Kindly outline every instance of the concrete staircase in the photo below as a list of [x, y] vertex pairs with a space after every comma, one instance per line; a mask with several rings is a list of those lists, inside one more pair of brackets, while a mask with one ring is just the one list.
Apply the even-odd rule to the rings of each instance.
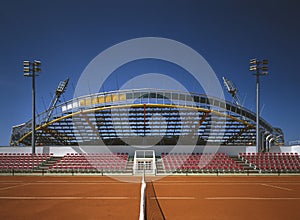
[[134, 163], [133, 158], [129, 158], [126, 166], [125, 173], [131, 174], [130, 173], [132, 174], [133, 172], [133, 167]]
[[39, 172], [45, 172], [49, 171], [50, 167], [51, 167], [63, 158], [61, 157], [51, 156], [53, 157], [49, 157], [51, 158], [45, 161], [45, 162], [40, 165], [36, 171]]
[[165, 173], [164, 166], [163, 168], [163, 163], [161, 158], [157, 158], [156, 163], [156, 173], [161, 174], [161, 173]]
[[246, 174], [247, 173], [251, 174], [255, 173], [259, 173], [259, 170], [257, 170], [253, 167], [249, 166], [249, 164], [247, 164], [239, 158], [237, 157], [239, 156], [231, 156], [232, 159], [238, 164], [243, 167], [243, 168]]

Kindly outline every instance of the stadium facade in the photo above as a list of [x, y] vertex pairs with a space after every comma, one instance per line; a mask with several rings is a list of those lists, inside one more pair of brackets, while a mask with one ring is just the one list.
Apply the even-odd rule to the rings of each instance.
[[[256, 144], [256, 114], [248, 109], [225, 100], [194, 93], [156, 89], [137, 89], [135, 90], [122, 90], [93, 94], [76, 98], [58, 105], [42, 113], [37, 116], [36, 139], [37, 145], [49, 146], [54, 145], [108, 145], [154, 145], [194, 144], [201, 145], [227, 145], [250, 146]], [[12, 127], [10, 146], [26, 146], [31, 145], [31, 121]], [[284, 136], [282, 130], [274, 127], [262, 118], [260, 118], [261, 134], [273, 134], [277, 139], [278, 144], [284, 144]]]

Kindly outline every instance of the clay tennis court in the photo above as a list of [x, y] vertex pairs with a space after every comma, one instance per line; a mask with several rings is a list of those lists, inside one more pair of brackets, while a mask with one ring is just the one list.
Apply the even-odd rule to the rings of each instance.
[[289, 176], [273, 177], [267, 177], [263, 176], [257, 177], [246, 177], [240, 176], [237, 177], [169, 177], [154, 183], [156, 194], [166, 219], [227, 219], [234, 220], [241, 219], [245, 220], [268, 219], [300, 219], [300, 176], [288, 177]]
[[[158, 200], [166, 219], [250, 219], [300, 219], [300, 176], [247, 177], [243, 176], [233, 177], [226, 177], [172, 176], [155, 181], [154, 186]], [[65, 177], [33, 176], [29, 177], [15, 176], [0, 176], [0, 219], [139, 219], [140, 192], [141, 183], [126, 183], [107, 177]], [[140, 180], [139, 176], [134, 180]]]
[[22, 177], [0, 177], [0, 219], [92, 219], [138, 219], [139, 215], [140, 193], [140, 183], [123, 183], [107, 177]]

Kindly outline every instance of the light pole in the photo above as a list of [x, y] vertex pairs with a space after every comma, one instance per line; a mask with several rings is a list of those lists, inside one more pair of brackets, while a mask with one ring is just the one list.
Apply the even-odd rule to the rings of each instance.
[[268, 75], [268, 60], [264, 59], [261, 61], [260, 61], [256, 59], [250, 59], [250, 71], [253, 71], [255, 76], [256, 76], [256, 151], [259, 152], [260, 148], [260, 139], [259, 137], [260, 135], [259, 128], [260, 108], [260, 80], [259, 82], [260, 76]]
[[36, 60], [33, 62], [27, 61], [23, 61], [23, 64], [24, 76], [28, 77], [32, 77], [32, 141], [31, 139], [32, 145], [32, 154], [35, 154], [35, 129], [36, 125], [35, 110], [35, 77], [38, 76], [36, 73], [41, 71], [40, 65], [41, 67], [41, 62]]

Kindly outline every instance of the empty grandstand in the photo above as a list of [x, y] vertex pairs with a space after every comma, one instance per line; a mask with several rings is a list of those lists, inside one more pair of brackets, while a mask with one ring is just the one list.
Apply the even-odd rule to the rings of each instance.
[[[36, 130], [36, 143], [43, 146], [54, 145], [118, 145], [136, 144], [141, 145], [151, 145], [155, 144], [160, 145], [188, 144], [193, 140], [193, 144], [202, 145], [230, 145], [247, 146], [255, 145], [255, 128], [256, 114], [243, 107], [227, 101], [205, 95], [157, 89], [139, 89], [137, 90], [128, 90], [99, 93], [76, 98], [58, 105], [38, 115]], [[31, 120], [21, 125], [13, 127], [10, 145], [15, 146], [29, 146], [31, 142]], [[260, 123], [262, 134], [271, 134], [278, 138], [272, 140], [279, 144], [284, 144], [284, 136], [281, 129], [274, 127], [262, 118], [260, 118]], [[267, 141], [262, 138], [263, 143]]]

